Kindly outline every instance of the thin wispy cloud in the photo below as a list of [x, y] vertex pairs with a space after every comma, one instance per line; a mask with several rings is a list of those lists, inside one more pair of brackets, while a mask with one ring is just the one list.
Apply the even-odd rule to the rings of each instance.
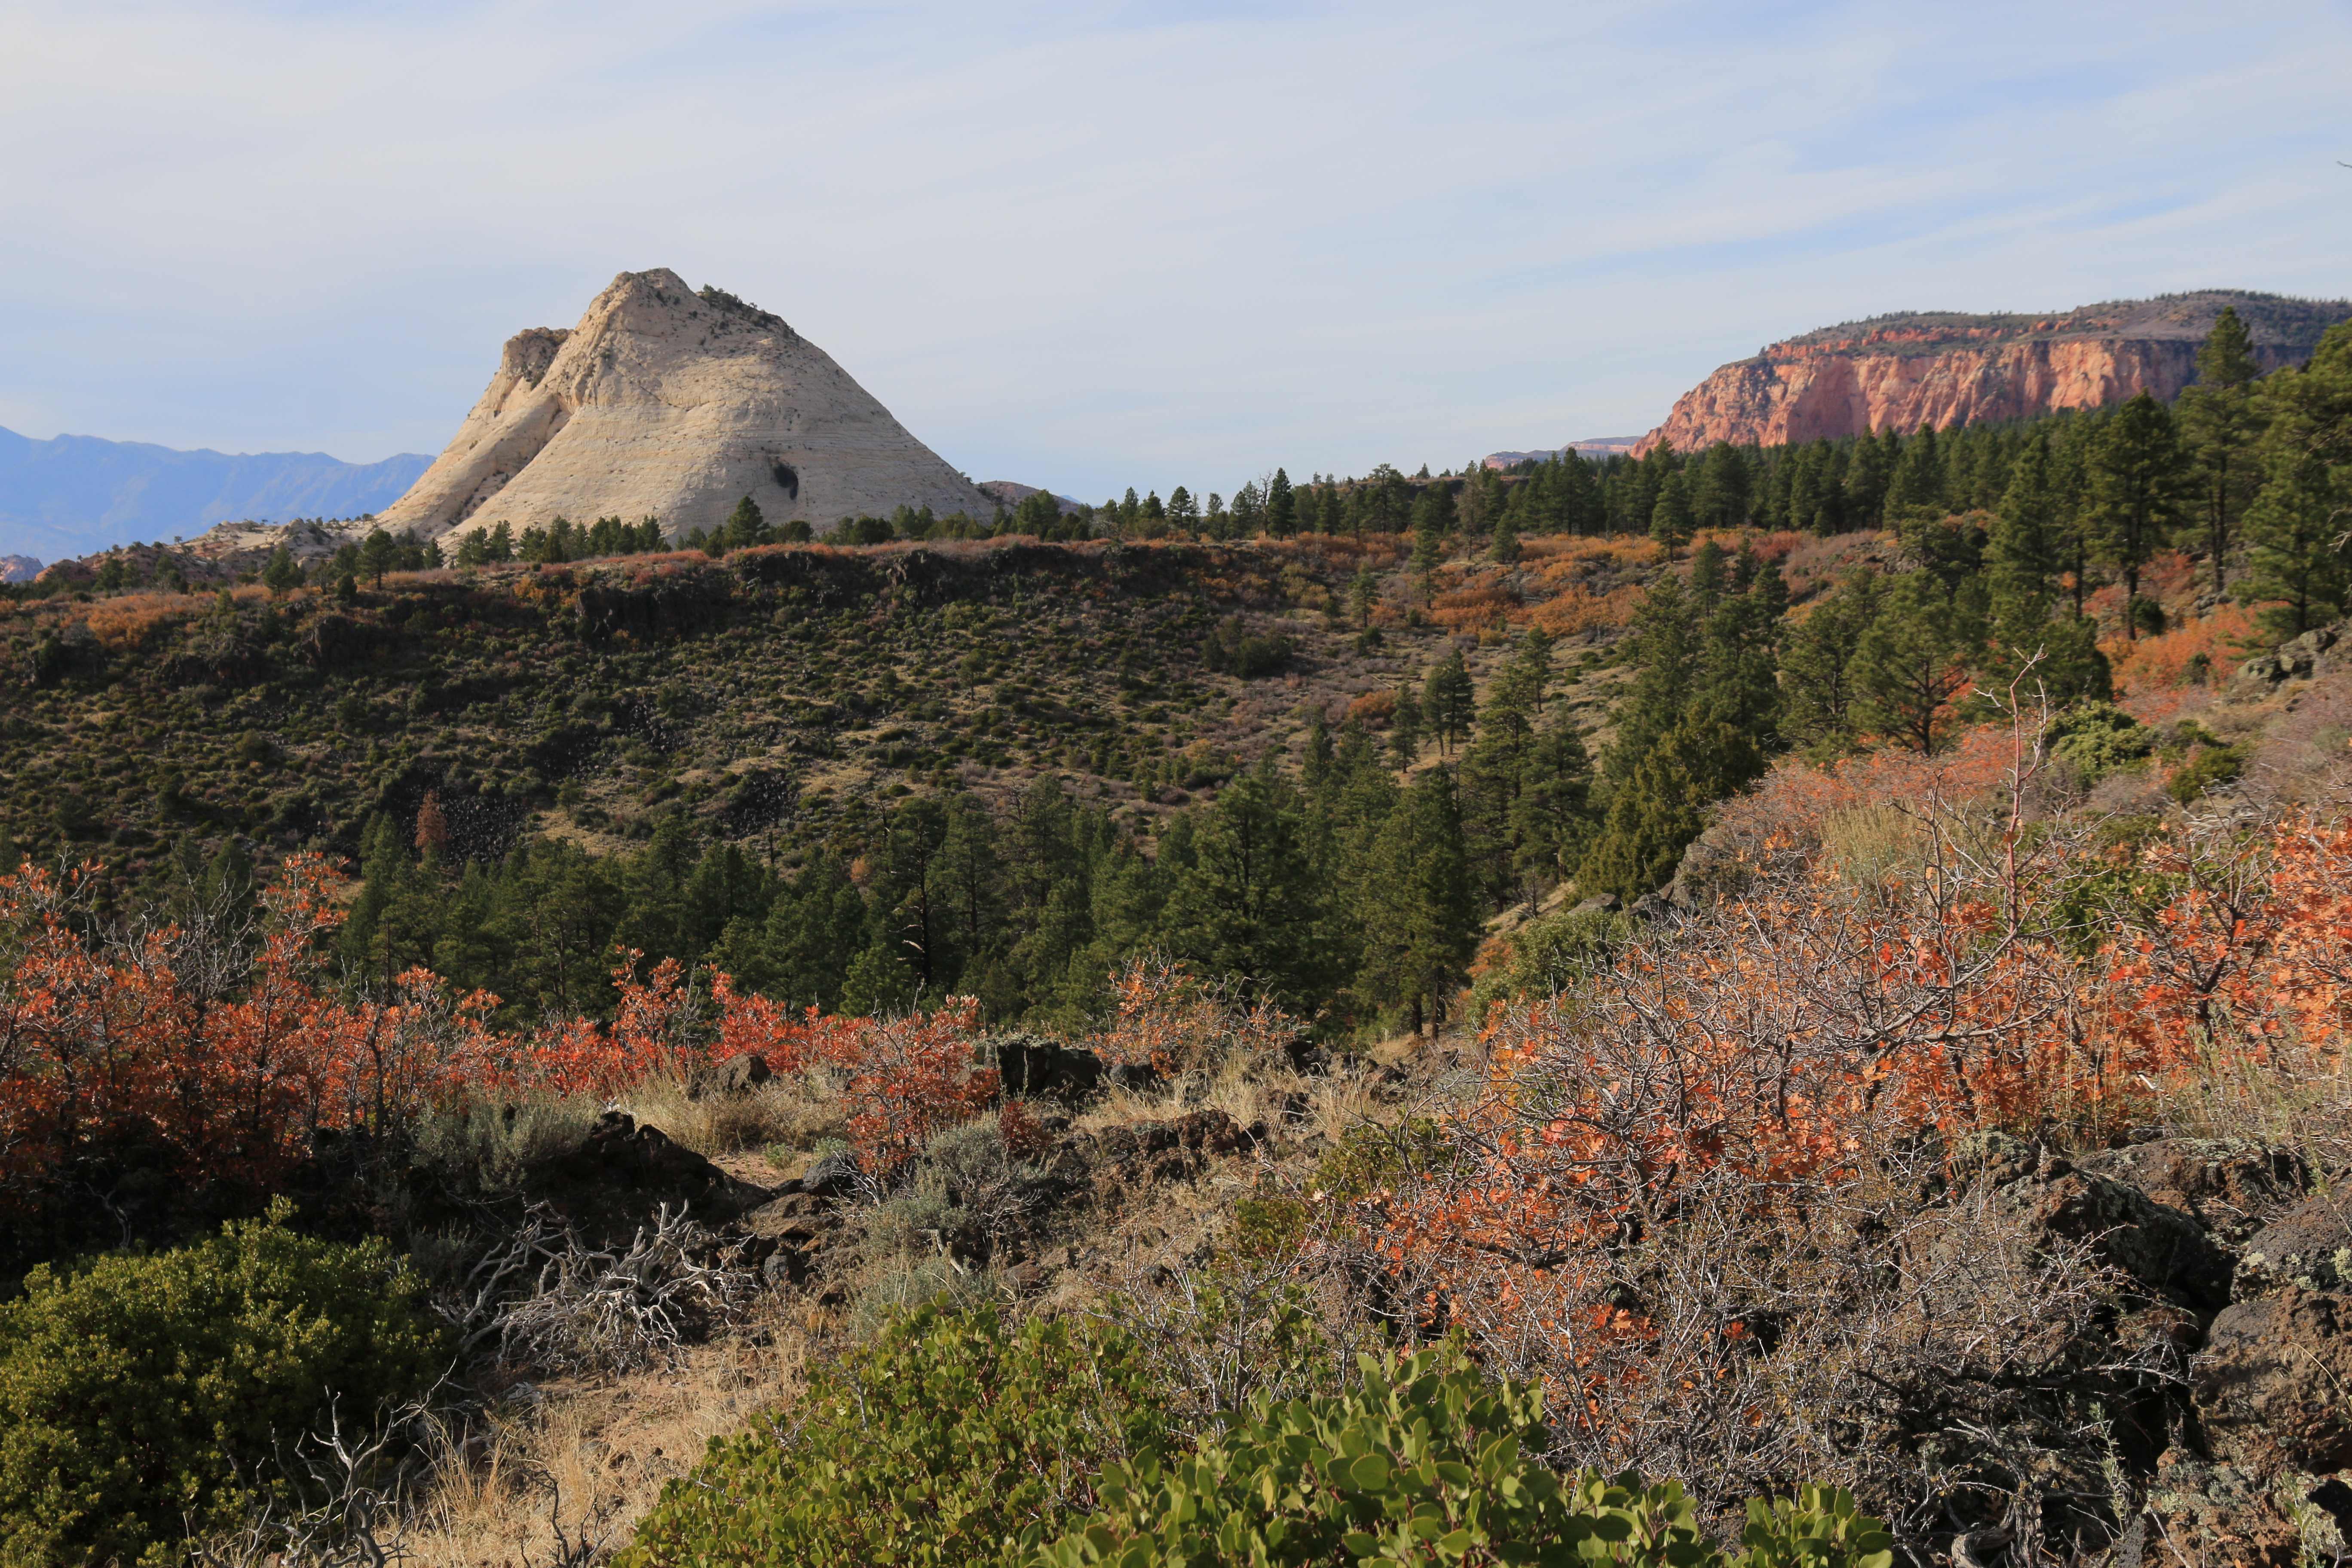
[[509, 4], [1, 6], [0, 424], [236, 449], [325, 449], [356, 460], [439, 447], [517, 328], [569, 322], [614, 271], [665, 264], [773, 308], [825, 347], [958, 467], [1096, 497], [1127, 484], [1226, 489], [1265, 468], [1357, 471], [1643, 427], [1712, 365], [1777, 336], [1887, 309], [2046, 309], [2210, 283], [2339, 295], [2352, 284], [2352, 121], [2341, 86], [2352, 21], [2341, 5], [2131, 6], [941, 5]]

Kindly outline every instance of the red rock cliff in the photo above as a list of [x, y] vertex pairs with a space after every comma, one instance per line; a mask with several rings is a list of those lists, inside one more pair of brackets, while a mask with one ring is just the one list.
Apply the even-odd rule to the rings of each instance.
[[2097, 407], [2147, 390], [2168, 401], [2195, 379], [2197, 352], [2223, 305], [2233, 305], [2251, 328], [2257, 356], [2267, 370], [2307, 358], [2326, 325], [2352, 314], [2352, 303], [2217, 291], [2087, 307], [2055, 317], [1930, 315], [1888, 317], [1821, 331], [1769, 346], [1755, 358], [1727, 364], [1678, 400], [1667, 421], [1639, 442], [1636, 456], [1665, 440], [1685, 452], [1723, 441], [1771, 445], [1878, 432], [2015, 419], [2057, 410]]

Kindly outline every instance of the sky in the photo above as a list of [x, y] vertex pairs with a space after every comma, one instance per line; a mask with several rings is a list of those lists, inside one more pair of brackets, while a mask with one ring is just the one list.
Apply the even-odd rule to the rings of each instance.
[[929, 446], [976, 479], [1012, 479], [1092, 500], [1135, 488], [1231, 491], [1252, 475], [1458, 467], [1484, 453], [1644, 431], [1714, 366], [1807, 329], [1894, 310], [2043, 310], [2213, 285], [2331, 297], [2352, 295], [2351, 3], [2212, 4], [1243, 4], [1240, 0], [862, 5], [423, 0], [401, 5], [0, 2], [0, 426], [233, 450], [322, 450], [356, 462], [441, 448], [520, 328], [571, 324], [615, 272], [664, 266], [772, 309], [830, 353]]

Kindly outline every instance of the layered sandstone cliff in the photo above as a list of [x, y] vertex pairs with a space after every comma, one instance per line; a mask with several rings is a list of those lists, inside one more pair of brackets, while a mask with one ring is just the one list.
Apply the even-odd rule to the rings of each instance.
[[667, 268], [618, 275], [572, 330], [530, 329], [509, 340], [489, 385], [446, 450], [407, 492], [375, 520], [384, 526], [429, 537], [507, 521], [517, 531], [557, 518], [656, 517], [672, 535], [720, 523], [742, 496], [751, 495], [771, 523], [800, 519], [821, 531], [845, 516], [887, 513], [900, 504], [989, 518], [995, 503], [917, 439], [824, 352], [774, 316], [713, 289], [698, 294]]
[[2327, 325], [2352, 315], [2352, 302], [2300, 300], [2259, 294], [2213, 290], [2147, 300], [2094, 305], [2053, 317], [1917, 314], [1886, 317], [1819, 331], [1768, 347], [1754, 358], [1726, 364], [1678, 401], [1668, 419], [1636, 446], [1637, 456], [1664, 440], [1686, 452], [1723, 441], [1771, 445], [1932, 426], [1937, 428], [2103, 405], [2147, 391], [2168, 401], [2195, 379], [2197, 353], [2224, 305], [2235, 307], [2251, 330], [2256, 356], [2266, 370], [2307, 358]]

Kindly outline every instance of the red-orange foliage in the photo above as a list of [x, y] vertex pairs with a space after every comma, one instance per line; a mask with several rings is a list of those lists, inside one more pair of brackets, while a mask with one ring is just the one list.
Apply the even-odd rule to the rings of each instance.
[[971, 1058], [979, 1032], [979, 1004], [974, 998], [955, 998], [936, 1013], [866, 1022], [857, 1033], [856, 1058], [845, 1091], [851, 1110], [847, 1128], [866, 1163], [887, 1168], [915, 1153], [937, 1132], [972, 1119], [996, 1098], [999, 1082], [996, 1069], [976, 1068]]
[[[1630, 945], [1612, 969], [1570, 996], [1505, 1009], [1486, 1032], [1491, 1077], [1484, 1097], [1440, 1125], [1434, 1145], [1353, 1211], [1357, 1239], [1406, 1287], [1426, 1322], [1462, 1324], [1491, 1344], [1549, 1343], [1547, 1362], [1623, 1386], [1651, 1374], [1664, 1326], [1617, 1300], [1620, 1249], [1696, 1224], [1803, 1206], [1800, 1195], [1864, 1176], [1875, 1162], [1927, 1136], [2068, 1125], [2094, 1142], [2130, 1125], [2174, 1092], [2246, 1072], [2287, 1081], [2341, 1080], [2352, 1010], [2352, 824], [2294, 819], [2208, 841], [2162, 837], [2120, 868], [2153, 903], [2095, 900], [2119, 868], [2037, 828], [1923, 811], [1921, 864], [1886, 881], [1857, 888], [1810, 865], [1763, 867], [1747, 897]], [[1579, 1401], [1595, 1422], [1610, 1405], [1596, 1384]]]
[[256, 952], [226, 964], [217, 933], [163, 924], [93, 944], [77, 933], [87, 872], [62, 881], [32, 867], [0, 880], [0, 934], [12, 961], [0, 992], [0, 1185], [15, 1188], [123, 1140], [161, 1145], [185, 1176], [268, 1181], [302, 1152], [313, 1130], [379, 1127], [456, 1087], [499, 1075], [501, 1051], [482, 1021], [494, 998], [452, 996], [423, 971], [400, 976], [390, 1002], [350, 1005], [327, 991], [317, 938], [338, 922], [322, 863], [296, 856], [264, 899], [267, 921]]
[[423, 968], [397, 976], [388, 1000], [352, 1001], [331, 986], [320, 939], [341, 922], [327, 867], [315, 857], [295, 857], [263, 899], [267, 920], [252, 950], [205, 919], [192, 930], [166, 923], [88, 942], [87, 872], [62, 880], [31, 867], [0, 880], [0, 1189], [18, 1194], [124, 1142], [159, 1147], [182, 1178], [268, 1183], [282, 1175], [321, 1130], [385, 1130], [456, 1096], [530, 1090], [613, 1099], [654, 1076], [686, 1077], [732, 1056], [757, 1050], [779, 1071], [826, 1067], [845, 1079], [852, 1133], [868, 1162], [893, 1164], [940, 1129], [976, 1115], [996, 1096], [996, 1074], [972, 1065], [980, 1033], [977, 1003], [959, 998], [931, 1015], [882, 1022], [792, 1013], [716, 975], [705, 993], [675, 959], [641, 973], [642, 954], [624, 952], [614, 972], [620, 1003], [610, 1024], [577, 1018], [518, 1037], [494, 1034], [488, 1022], [497, 997], [457, 994]]
[[1234, 1056], [1250, 1060], [1267, 1057], [1302, 1035], [1301, 1026], [1270, 1001], [1243, 1002], [1230, 985], [1202, 978], [1185, 963], [1150, 953], [1129, 961], [1109, 978], [1116, 1005], [1110, 1021], [1089, 1043], [1105, 1059], [1147, 1066], [1164, 1075], [1214, 1065]]

